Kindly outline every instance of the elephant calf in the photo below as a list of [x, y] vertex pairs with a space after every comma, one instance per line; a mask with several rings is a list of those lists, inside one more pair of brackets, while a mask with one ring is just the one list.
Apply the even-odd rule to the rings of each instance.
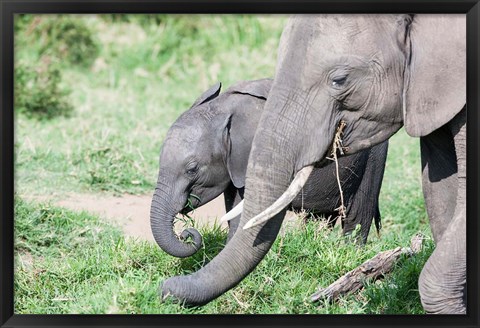
[[[182, 114], [169, 129], [160, 154], [160, 169], [151, 207], [151, 227], [155, 240], [162, 249], [171, 255], [179, 257], [191, 256], [201, 247], [202, 241], [200, 234], [193, 228], [186, 229], [178, 239], [173, 228], [174, 219], [178, 213], [186, 214], [192, 209], [205, 204], [223, 193], [227, 212], [243, 198], [247, 165], [252, 142], [268, 94], [272, 84], [272, 79], [238, 82], [220, 96], [221, 83], [217, 84], [202, 94], [193, 104], [190, 109]], [[378, 145], [353, 155], [338, 158], [339, 172], [346, 209], [346, 217], [342, 223], [344, 233], [350, 233], [357, 224], [361, 225], [362, 242], [366, 242], [373, 218], [378, 230], [380, 226], [380, 215], [378, 203], [380, 189], [383, 177], [388, 146], [386, 141]], [[328, 217], [337, 217], [340, 198], [335, 166], [333, 162], [322, 168], [314, 169], [304, 188], [292, 202], [290, 207], [296, 210], [302, 209]], [[228, 241], [232, 237], [239, 223], [239, 217], [229, 222], [229, 232]], [[191, 237], [193, 242], [183, 243], [187, 237]]]

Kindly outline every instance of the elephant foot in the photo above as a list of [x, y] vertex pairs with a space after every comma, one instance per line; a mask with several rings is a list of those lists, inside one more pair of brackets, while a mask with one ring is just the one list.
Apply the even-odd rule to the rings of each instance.
[[466, 283], [464, 282], [457, 284], [449, 281], [445, 281], [448, 277], [455, 276], [455, 274], [445, 275], [441, 277], [434, 273], [431, 267], [431, 262], [427, 262], [419, 277], [419, 291], [422, 305], [426, 312], [430, 314], [466, 314]]
[[452, 220], [435, 249], [423, 268], [419, 278], [419, 291], [423, 307], [427, 313], [436, 314], [466, 314], [466, 242], [465, 238], [466, 224], [466, 209], [462, 208], [458, 215]]

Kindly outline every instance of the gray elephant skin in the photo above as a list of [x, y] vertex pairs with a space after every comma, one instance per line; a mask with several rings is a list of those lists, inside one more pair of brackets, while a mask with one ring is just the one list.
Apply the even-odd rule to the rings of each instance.
[[[162, 147], [158, 180], [151, 206], [151, 227], [155, 240], [162, 249], [169, 254], [178, 257], [186, 257], [194, 254], [202, 246], [202, 238], [199, 232], [193, 228], [185, 229], [179, 239], [173, 230], [174, 218], [180, 213], [185, 213], [206, 203], [224, 193], [226, 211], [230, 211], [243, 197], [248, 159], [255, 131], [272, 84], [272, 79], [239, 82], [220, 95], [221, 83], [217, 84], [206, 91], [196, 100], [189, 110], [183, 113], [170, 128]], [[380, 213], [378, 203], [380, 189], [383, 177], [388, 145], [387, 141], [378, 145], [355, 154], [338, 159], [339, 172], [346, 209], [346, 216], [342, 223], [344, 233], [350, 233], [359, 223], [361, 226], [361, 241], [366, 242], [373, 218], [378, 231], [380, 227]], [[336, 210], [340, 205], [340, 196], [337, 182], [335, 166], [333, 162], [322, 168], [315, 169], [301, 192], [292, 202], [290, 208], [298, 211], [302, 209], [327, 217], [336, 218], [338, 214]], [[229, 222], [228, 243], [238, 227], [239, 217]]]
[[[422, 183], [427, 210], [436, 247], [419, 276], [419, 291], [423, 307], [427, 313], [466, 314], [466, 39], [466, 26], [465, 15], [444, 15], [329, 15], [301, 16], [292, 18], [284, 29], [279, 48], [279, 56], [273, 85], [254, 138], [246, 175], [245, 201], [240, 228], [282, 196], [296, 173], [311, 165], [322, 165], [338, 125], [342, 120], [347, 124], [343, 139], [349, 153], [354, 153], [386, 140], [404, 126], [409, 135], [421, 138]], [[239, 229], [228, 245], [207, 265], [192, 275], [173, 277], [164, 282], [162, 291], [188, 303], [206, 303], [234, 286], [258, 264], [270, 248], [277, 235], [285, 214], [283, 210], [263, 224], [247, 229]]]
[[[241, 227], [279, 198], [289, 185], [296, 173], [312, 164], [321, 165], [339, 122], [343, 120], [347, 123], [343, 140], [350, 154], [387, 140], [403, 126], [411, 137], [420, 137], [422, 172], [422, 184], [427, 212], [436, 247], [420, 273], [418, 287], [422, 304], [426, 313], [466, 314], [466, 41], [466, 16], [462, 14], [420, 15], [317, 15], [292, 17], [287, 24], [281, 38], [274, 81], [254, 138], [246, 175], [244, 208], [240, 223]], [[268, 251], [276, 237], [285, 214], [284, 210], [265, 223], [248, 229], [239, 229], [230, 242], [212, 261], [192, 275], [172, 277], [164, 282], [162, 291], [188, 303], [206, 303], [238, 284], [261, 260]]]

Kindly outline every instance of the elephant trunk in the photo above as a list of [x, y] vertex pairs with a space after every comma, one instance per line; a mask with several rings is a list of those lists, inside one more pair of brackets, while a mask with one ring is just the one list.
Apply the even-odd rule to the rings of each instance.
[[[162, 250], [173, 256], [182, 258], [191, 256], [197, 252], [202, 247], [202, 238], [199, 232], [195, 229], [191, 228], [184, 230], [180, 236], [177, 236], [174, 230], [174, 220], [176, 216], [183, 208], [186, 201], [186, 196], [181, 197], [175, 196], [176, 192], [172, 192], [172, 188], [170, 183], [161, 183], [164, 179], [160, 175], [152, 200], [150, 216], [151, 229], [155, 240]], [[178, 201], [179, 198], [184, 198], [183, 201]], [[178, 205], [172, 205], [172, 203]]]
[[[282, 210], [271, 219], [249, 229], [242, 229], [248, 221], [272, 205], [288, 188], [296, 172], [313, 162], [303, 163], [310, 160], [298, 157], [298, 139], [302, 138], [298, 130], [302, 126], [302, 122], [284, 121], [278, 120], [274, 111], [267, 110], [270, 99], [280, 99], [275, 97], [269, 97], [264, 113], [259, 124], [263, 128], [257, 131], [253, 143], [246, 176], [246, 184], [244, 198], [244, 206], [239, 228], [231, 240], [219, 254], [203, 268], [191, 275], [171, 277], [162, 284], [160, 292], [163, 298], [171, 296], [180, 301], [190, 305], [201, 305], [209, 302], [235, 286], [256, 267], [270, 249], [277, 236], [287, 209]], [[274, 101], [273, 108], [284, 108], [282, 104]], [[319, 144], [325, 153], [328, 146]]]
[[[163, 298], [170, 296], [189, 305], [203, 305], [214, 299], [235, 286], [258, 265], [270, 248], [275, 240], [282, 222], [285, 215], [285, 209], [264, 224], [259, 225], [247, 230], [241, 229], [248, 219], [253, 217], [272, 204], [288, 186], [291, 179], [291, 174], [285, 174], [281, 183], [278, 179], [272, 186], [270, 179], [263, 181], [255, 179], [248, 183], [245, 193], [245, 204], [239, 228], [225, 248], [209, 263], [198, 271], [190, 275], [173, 277], [166, 280], [163, 284], [160, 291]], [[248, 170], [256, 172], [252, 175], [264, 174], [265, 168], [255, 167]]]

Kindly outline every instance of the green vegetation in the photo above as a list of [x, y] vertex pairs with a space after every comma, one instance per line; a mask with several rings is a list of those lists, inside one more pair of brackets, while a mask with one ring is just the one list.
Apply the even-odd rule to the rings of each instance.
[[69, 103], [68, 98], [70, 91], [67, 87], [61, 85], [61, 72], [58, 64], [52, 63], [50, 57], [42, 57], [41, 60], [33, 65], [24, 61], [18, 61], [15, 68], [14, 99], [16, 111], [17, 111], [29, 117], [39, 119], [50, 119], [58, 115], [69, 116], [73, 110], [73, 106]]
[[[15, 25], [16, 37], [16, 46], [20, 53], [19, 55], [29, 55], [31, 59], [46, 57], [53, 57], [61, 61], [63, 66], [74, 65], [81, 66], [87, 68], [91, 65], [96, 58], [99, 52], [99, 45], [92, 31], [87, 25], [87, 21], [74, 15], [17, 15]], [[28, 52], [23, 52], [20, 48], [28, 48]]]
[[16, 37], [15, 42], [16, 49], [15, 82], [15, 106], [17, 111], [31, 117], [38, 119], [50, 119], [56, 116], [69, 116], [74, 107], [69, 98], [71, 88], [62, 83], [62, 68], [69, 65], [77, 65], [87, 67], [95, 60], [99, 50], [98, 46], [85, 22], [68, 16], [60, 16], [44, 15], [40, 16], [20, 15], [16, 17], [15, 24]]
[[[381, 195], [382, 229], [381, 238], [372, 230], [367, 245], [360, 249], [340, 235], [338, 227], [331, 232], [318, 222], [310, 222], [300, 229], [290, 230], [277, 240], [265, 259], [240, 285], [204, 307], [185, 308], [177, 304], [159, 302], [157, 292], [160, 281], [173, 275], [193, 272], [205, 264], [222, 248], [227, 233], [218, 227], [212, 229], [200, 228], [206, 246], [192, 258], [177, 259], [165, 254], [156, 245], [149, 242], [124, 238], [119, 229], [92, 215], [56, 207], [47, 201], [38, 203], [30, 199], [75, 192], [86, 193], [143, 194], [152, 192], [156, 179], [160, 146], [170, 125], [204, 90], [220, 80], [225, 88], [237, 81], [273, 76], [277, 46], [285, 16], [132, 15], [40, 16], [20, 15], [16, 22], [16, 91], [15, 165], [16, 173], [15, 226], [15, 312], [23, 313], [423, 313], [416, 288], [419, 273], [434, 244], [428, 239], [425, 249], [415, 257], [402, 259], [392, 274], [361, 291], [334, 304], [310, 304], [308, 296], [381, 251], [399, 246], [408, 246], [410, 238], [418, 231], [430, 235], [420, 187], [419, 142], [401, 131], [391, 139], [387, 166]], [[84, 45], [78, 48], [67, 40], [67, 35]]]
[[165, 254], [154, 244], [144, 241], [124, 239], [119, 230], [104, 223], [101, 219], [82, 212], [78, 213], [55, 207], [48, 204], [31, 205], [17, 197], [15, 207], [16, 238], [15, 243], [15, 309], [17, 313], [422, 313], [416, 286], [418, 274], [432, 249], [432, 242], [427, 242], [424, 250], [414, 258], [404, 257], [393, 273], [381, 281], [369, 284], [365, 290], [342, 299], [336, 303], [311, 304], [307, 298], [320, 286], [326, 286], [334, 281], [343, 273], [352, 269], [382, 250], [408, 244], [410, 235], [391, 233], [379, 239], [372, 235], [369, 244], [360, 250], [347, 238], [341, 237], [339, 229], [330, 232], [322, 223], [310, 222], [300, 229], [290, 231], [278, 238], [272, 249], [254, 272], [241, 282], [239, 286], [204, 307], [186, 308], [172, 302], [160, 303], [157, 294], [159, 283], [170, 276], [178, 274], [187, 274], [197, 270], [221, 250], [227, 233], [217, 227], [208, 230], [201, 228], [206, 246], [191, 258], [177, 259]]

